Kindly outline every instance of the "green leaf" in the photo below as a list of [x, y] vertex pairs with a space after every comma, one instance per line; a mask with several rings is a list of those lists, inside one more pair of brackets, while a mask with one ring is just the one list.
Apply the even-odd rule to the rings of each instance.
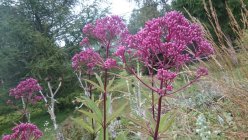
[[[103, 133], [103, 129], [101, 129], [98, 134], [96, 140], [103, 140], [104, 138], [102, 137], [104, 137]], [[108, 129], [106, 129], [106, 140], [109, 140]]]
[[100, 76], [96, 73], [95, 74], [96, 78], [101, 88], [104, 89], [104, 85], [102, 81]]
[[167, 112], [166, 114], [161, 117], [160, 123], [159, 132], [163, 132], [162, 133], [168, 130], [174, 122], [175, 118], [175, 114], [177, 113], [173, 113]]
[[150, 128], [151, 126], [152, 130], [155, 130], [156, 124], [156, 123], [154, 119], [152, 114], [151, 114], [149, 110], [146, 110], [146, 117], [148, 121], [149, 119]]
[[83, 98], [85, 102], [83, 103], [85, 103], [88, 108], [89, 106], [89, 110], [90, 109], [95, 113], [96, 113], [97, 120], [102, 120], [102, 114], [97, 104], [89, 98], [84, 96], [81, 98]]
[[92, 134], [93, 132], [94, 134], [94, 131], [92, 127], [88, 124], [86, 123], [81, 119], [72, 118], [72, 120], [79, 124], [81, 125], [79, 126], [81, 126], [87, 131]]
[[114, 119], [119, 116], [120, 116], [120, 115], [126, 107], [128, 104], [128, 102], [126, 103], [119, 108], [117, 108], [119, 109], [113, 112], [115, 113], [111, 114], [112, 115], [108, 117], [107, 120], [107, 124], [108, 124]]
[[107, 87], [108, 92], [113, 83], [115, 79], [115, 77], [113, 77], [109, 82], [107, 86]]
[[[110, 107], [111, 107], [111, 95], [110, 94], [107, 96], [107, 100], [106, 100], [106, 110], [107, 110], [107, 115], [109, 115], [110, 112]], [[108, 116], [107, 117], [108, 117]]]
[[82, 110], [77, 110], [80, 112], [84, 114], [90, 118], [94, 119], [96, 121], [101, 124], [102, 122], [102, 120], [97, 117], [97, 115], [91, 112], [86, 111]]
[[124, 132], [120, 132], [115, 139], [116, 140], [129, 140], [127, 138], [127, 134]]
[[[149, 131], [147, 127], [148, 127], [146, 123], [146, 121], [141, 118], [140, 119], [138, 118], [134, 118], [130, 116], [125, 116], [126, 118], [135, 124], [135, 126], [139, 126], [142, 128], [138, 128], [138, 131], [142, 132], [146, 132], [144, 133], [149, 134]], [[136, 130], [135, 128], [134, 130]]]
[[98, 84], [93, 81], [87, 79], [83, 79], [94, 86], [102, 92], [104, 92], [104, 87], [103, 86], [99, 86]]

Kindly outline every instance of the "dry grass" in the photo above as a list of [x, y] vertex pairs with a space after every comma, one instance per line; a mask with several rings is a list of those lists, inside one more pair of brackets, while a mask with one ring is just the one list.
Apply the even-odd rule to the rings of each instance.
[[[181, 111], [179, 111], [179, 119], [176, 123], [177, 127], [173, 133], [178, 136], [182, 136], [182, 139], [196, 139], [194, 130], [196, 129], [195, 123], [198, 115], [201, 113], [205, 114], [208, 118], [209, 124], [211, 130], [220, 130], [223, 134], [222, 139], [247, 139], [248, 137], [248, 87], [248, 29], [247, 31], [248, 23], [248, 11], [244, 5], [243, 0], [239, 0], [242, 6], [240, 10], [243, 19], [236, 19], [233, 14], [227, 2], [226, 5], [226, 9], [232, 30], [236, 35], [236, 42], [231, 41], [227, 35], [222, 30], [215, 10], [211, 0], [203, 0], [203, 5], [218, 41], [214, 41], [213, 37], [208, 28], [197, 19], [191, 16], [189, 12], [188, 13], [192, 20], [197, 23], [200, 24], [205, 31], [205, 35], [212, 44], [215, 50], [215, 53], [208, 62], [200, 61], [200, 65], [204, 65], [210, 69], [210, 76], [198, 84], [198, 92], [208, 97], [203, 104], [201, 104], [200, 108], [196, 107], [183, 106]], [[217, 116], [223, 117], [226, 124], [223, 126], [218, 123]], [[233, 120], [233, 124], [228, 124], [228, 118], [223, 114], [230, 113]], [[238, 20], [242, 21], [242, 26], [238, 25]], [[214, 95], [210, 94], [214, 92]], [[181, 139], [177, 137], [176, 139]]]

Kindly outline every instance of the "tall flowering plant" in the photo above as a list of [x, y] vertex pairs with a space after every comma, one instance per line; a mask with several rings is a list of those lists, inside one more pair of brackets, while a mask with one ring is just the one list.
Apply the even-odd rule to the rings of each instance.
[[[87, 82], [83, 83], [82, 80], [82, 74], [89, 76], [86, 78], [89, 80], [91, 80], [91, 76], [94, 72], [95, 69], [96, 71], [96, 66], [99, 65], [100, 65], [104, 62], [101, 61], [103, 61], [99, 53], [95, 52], [92, 48], [88, 48], [78, 53], [73, 56], [72, 61], [72, 68], [73, 68], [76, 75], [80, 84], [80, 86], [84, 91], [86, 96], [90, 97], [91, 99], [92, 93], [92, 85], [88, 85]], [[84, 44], [86, 44], [85, 39], [83, 40]], [[88, 42], [87, 40], [87, 44], [89, 44]], [[81, 45], [83, 45], [82, 43]]]
[[[75, 73], [80, 84], [80, 86], [83, 90], [86, 97], [89, 97], [94, 103], [94, 98], [92, 94], [92, 84], [88, 83], [86, 80], [82, 80], [82, 74], [85, 75], [87, 80], [92, 80], [92, 76], [94, 72], [96, 69], [97, 65], [101, 65], [102, 63], [102, 59], [100, 55], [91, 48], [88, 48], [78, 53], [73, 56], [72, 61], [72, 68], [74, 69], [74, 73]], [[93, 131], [91, 134], [92, 139], [95, 139], [95, 121], [92, 117], [91, 119], [91, 127]], [[89, 45], [89, 42], [88, 38], [84, 38], [80, 44], [80, 45], [85, 47]], [[80, 109], [83, 104], [83, 103], [79, 106]], [[93, 113], [93, 110], [91, 110], [91, 113]]]
[[[14, 96], [16, 100], [17, 99], [21, 99], [23, 107], [23, 113], [28, 121], [29, 123], [25, 124], [20, 124], [20, 127], [13, 128], [13, 130], [20, 130], [16, 128], [22, 128], [21, 131], [25, 129], [23, 128], [29, 128], [29, 127], [33, 129], [35, 128], [33, 124], [28, 124], [30, 123], [30, 114], [28, 110], [28, 106], [29, 104], [33, 105], [37, 103], [39, 101], [44, 100], [47, 108], [47, 110], [50, 116], [54, 126], [54, 130], [56, 131], [56, 138], [61, 140], [62, 139], [63, 140], [63, 136], [60, 132], [58, 128], [58, 125], [56, 121], [55, 108], [55, 103], [56, 101], [55, 96], [58, 92], [62, 84], [61, 79], [55, 91], [54, 92], [49, 80], [48, 83], [47, 81], [50, 94], [51, 95], [46, 94], [45, 96], [42, 92], [42, 88], [39, 84], [37, 80], [33, 78], [27, 78], [19, 83], [15, 88], [10, 89], [10, 96]], [[11, 103], [10, 99], [7, 103], [10, 104], [12, 104]], [[16, 132], [15, 135], [20, 134], [18, 133]], [[37, 139], [39, 138], [35, 138], [33, 139]], [[22, 135], [22, 134], [19, 135], [23, 136]]]
[[13, 133], [8, 135], [3, 136], [2, 140], [37, 140], [41, 138], [43, 134], [38, 128], [37, 126], [31, 123], [21, 123], [17, 125], [12, 129]]
[[42, 87], [39, 85], [37, 80], [33, 78], [27, 78], [19, 83], [15, 88], [10, 89], [10, 91], [9, 95], [15, 97], [15, 99], [20, 99], [22, 101], [23, 109], [23, 113], [26, 117], [29, 123], [30, 121], [30, 113], [28, 111], [28, 104], [35, 104], [39, 101], [42, 100], [42, 96], [41, 96], [38, 94], [37, 94], [41, 89], [42, 91]]
[[[213, 49], [209, 42], [205, 38], [202, 29], [198, 24], [192, 23], [188, 20], [179, 12], [175, 11], [167, 12], [163, 17], [156, 18], [146, 22], [145, 27], [138, 32], [137, 34], [133, 35], [129, 35], [125, 41], [126, 46], [120, 46], [115, 53], [122, 60], [125, 65], [127, 70], [129, 71], [147, 87], [153, 92], [155, 92], [159, 96], [158, 101], [157, 115], [153, 112], [153, 117], [156, 122], [155, 130], [151, 130], [150, 133], [154, 140], [157, 140], [159, 136], [159, 129], [161, 114], [161, 110], [162, 98], [169, 95], [176, 93], [197, 81], [200, 77], [209, 74], [206, 68], [201, 67], [198, 69], [194, 78], [191, 82], [185, 85], [178, 89], [173, 89], [173, 83], [181, 70], [183, 65], [196, 59], [207, 56], [213, 53]], [[149, 72], [155, 80], [159, 81], [159, 86], [155, 86], [144, 81], [138, 76], [133, 68], [127, 63], [133, 59], [137, 59], [145, 65], [149, 71]], [[154, 73], [157, 76], [153, 77]], [[154, 104], [153, 106], [153, 111], [154, 112]]]
[[[85, 37], [80, 44], [85, 47], [83, 51], [75, 55], [72, 59], [72, 65], [79, 80], [81, 87], [85, 87], [81, 80], [81, 75], [83, 71], [85, 75], [86, 74], [91, 75], [97, 67], [99, 71], [103, 74], [103, 81], [97, 73], [96, 77], [98, 84], [92, 82], [89, 78], [84, 80], [87, 82], [96, 87], [98, 87], [103, 94], [103, 114], [102, 120], [98, 117], [95, 118], [101, 125], [103, 129], [103, 139], [106, 140], [106, 130], [108, 126], [110, 120], [114, 118], [114, 115], [107, 120], [107, 93], [108, 95], [110, 85], [113, 83], [113, 79], [109, 79], [110, 76], [109, 73], [110, 70], [118, 67], [115, 57], [111, 52], [111, 51], [116, 49], [116, 47], [121, 45], [128, 33], [127, 28], [121, 18], [117, 16], [108, 16], [97, 20], [93, 23], [86, 24], [83, 29], [83, 33]], [[99, 53], [94, 50], [91, 46], [89, 39], [95, 39], [100, 47]], [[100, 110], [95, 108], [91, 108], [92, 112], [94, 111], [98, 116], [102, 114]], [[87, 100], [86, 102], [92, 106], [92, 101]], [[89, 95], [91, 98], [91, 91]]]

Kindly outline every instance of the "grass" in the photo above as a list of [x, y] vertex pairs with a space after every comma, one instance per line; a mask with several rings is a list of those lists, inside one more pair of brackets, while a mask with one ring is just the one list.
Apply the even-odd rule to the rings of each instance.
[[[12, 111], [12, 112], [5, 114], [0, 115], [0, 135], [7, 134], [11, 133], [11, 128], [16, 125], [14, 124], [19, 122], [21, 117], [19, 112], [17, 111]], [[53, 130], [53, 126], [49, 115], [44, 109], [45, 108], [34, 108], [32, 109], [31, 118], [31, 122], [37, 125], [39, 129], [43, 131], [44, 132], [45, 128], [47, 128], [44, 125], [45, 121], [47, 121], [49, 122], [49, 126], [46, 126], [49, 128], [52, 130]], [[73, 111], [67, 111], [69, 110], [65, 111], [56, 112], [56, 117], [57, 121], [59, 124], [63, 122], [71, 113]], [[50, 140], [52, 139], [47, 137], [49, 137], [52, 135], [52, 131], [51, 133], [44, 133], [44, 139], [47, 138]]]

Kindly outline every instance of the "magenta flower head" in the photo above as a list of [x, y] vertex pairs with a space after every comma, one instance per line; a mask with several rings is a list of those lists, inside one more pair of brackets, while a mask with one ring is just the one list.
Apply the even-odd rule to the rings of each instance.
[[[147, 65], [155, 65], [160, 68], [164, 68], [166, 69], [174, 67], [178, 67], [184, 64], [189, 61], [195, 57], [198, 57], [202, 55], [208, 55], [213, 53], [213, 49], [210, 43], [205, 39], [202, 31], [201, 26], [194, 23], [190, 23], [181, 13], [176, 11], [171, 11], [173, 12], [168, 12], [165, 16], [161, 17], [151, 20], [146, 23], [144, 28], [135, 35], [128, 37], [127, 42], [130, 48], [134, 49], [138, 58], [143, 61]], [[193, 45], [195, 49], [191, 52], [195, 52], [193, 56], [186, 53], [190, 47], [187, 47]]]
[[83, 38], [84, 39], [80, 42], [80, 46], [84, 46], [85, 44], [85, 46], [89, 45], [89, 41], [88, 37], [87, 37]]
[[108, 16], [101, 19], [96, 20], [96, 21], [94, 24], [90, 23], [86, 25], [85, 26], [83, 29], [83, 34], [88, 35], [86, 36], [92, 37], [96, 39], [102, 43], [106, 45], [107, 45], [108, 42], [113, 41], [113, 39], [118, 39], [122, 40], [127, 34], [128, 32], [127, 28], [122, 19], [118, 16]]
[[116, 66], [117, 66], [116, 60], [111, 58], [108, 58], [104, 63], [104, 68], [106, 69], [110, 69], [115, 67]]
[[[167, 12], [163, 17], [155, 18], [147, 22], [146, 23], [144, 28], [140, 30], [137, 34], [133, 35], [129, 35], [126, 40], [127, 46], [125, 49], [123, 47], [121, 50], [126, 50], [126, 52], [132, 52], [130, 57], [136, 57], [142, 62], [150, 69], [157, 69], [157, 78], [163, 81], [168, 91], [172, 90], [170, 83], [177, 75], [173, 71], [178, 72], [182, 65], [183, 65], [187, 62], [191, 61], [196, 58], [199, 58], [203, 56], [207, 56], [213, 53], [213, 49], [210, 43], [205, 39], [203, 31], [201, 26], [197, 24], [192, 23], [188, 20], [179, 12], [175, 11]], [[201, 70], [197, 73], [202, 75], [200, 76], [206, 75], [206, 71]], [[117, 50], [116, 54], [123, 56], [122, 52], [120, 54]]]
[[102, 60], [99, 54], [92, 49], [86, 49], [85, 51], [81, 51], [80, 53], [74, 55], [72, 59], [72, 66], [75, 71], [78, 71], [83, 70], [82, 67], [85, 67], [87, 74], [88, 73], [92, 72], [93, 68], [97, 65], [98, 65], [102, 64]]
[[171, 81], [176, 77], [176, 73], [168, 71], [169, 70], [165, 70], [162, 68], [163, 69], [158, 69], [157, 74], [157, 78], [160, 80], [167, 81]]
[[12, 129], [13, 133], [9, 135], [5, 135], [2, 139], [3, 140], [37, 140], [42, 137], [43, 133], [39, 130], [37, 126], [31, 123], [20, 123], [20, 124], [16, 126]]
[[34, 93], [39, 91], [42, 90], [42, 87], [39, 85], [37, 80], [33, 78], [28, 78], [24, 80], [19, 83], [16, 87], [11, 89], [9, 95], [15, 97], [16, 99], [20, 99], [22, 97], [28, 101], [32, 103], [36, 103], [36, 102], [41, 100], [40, 96], [35, 95]]
[[125, 58], [125, 55], [124, 57], [125, 53], [126, 47], [124, 46], [119, 46], [114, 54], [116, 56], [121, 58], [122, 60], [123, 62]]
[[204, 67], [199, 67], [196, 72], [196, 75], [197, 77], [204, 76], [208, 75], [208, 69]]

